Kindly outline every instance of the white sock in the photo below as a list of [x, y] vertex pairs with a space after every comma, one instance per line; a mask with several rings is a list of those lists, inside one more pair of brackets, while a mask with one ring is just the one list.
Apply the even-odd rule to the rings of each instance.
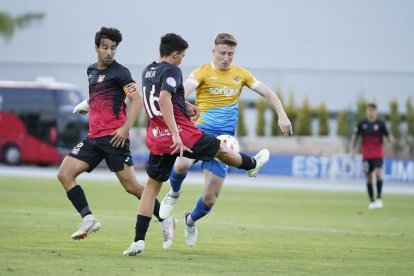
[[95, 219], [95, 216], [92, 214], [88, 214], [90, 215], [86, 215], [83, 219], [83, 221], [94, 219]]
[[181, 192], [181, 190], [178, 192], [174, 192], [172, 189], [170, 192], [170, 196], [174, 198], [178, 198], [180, 196]]
[[191, 212], [190, 214], [186, 216], [186, 224], [189, 226], [193, 226], [195, 222], [195, 220], [194, 222], [191, 218]]

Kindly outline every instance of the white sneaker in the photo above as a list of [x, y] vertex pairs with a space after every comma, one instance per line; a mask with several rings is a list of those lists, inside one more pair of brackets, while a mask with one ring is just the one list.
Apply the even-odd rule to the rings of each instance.
[[132, 242], [128, 249], [126, 249], [123, 253], [124, 256], [133, 256], [138, 255], [143, 253], [145, 248], [145, 243], [143, 240], [139, 240], [136, 242]]
[[178, 199], [178, 197], [175, 197], [171, 196], [171, 192], [173, 191], [170, 191], [165, 197], [162, 201], [160, 205], [159, 216], [163, 219], [164, 219], [168, 218], [171, 214]]
[[96, 219], [94, 215], [88, 215], [83, 218], [83, 222], [80, 225], [80, 227], [76, 232], [71, 235], [71, 238], [77, 240], [83, 239], [87, 237], [89, 233], [98, 231], [101, 227], [101, 223]]
[[253, 157], [256, 161], [256, 167], [252, 169], [247, 171], [247, 175], [250, 177], [255, 177], [262, 167], [264, 167], [267, 163], [268, 162], [270, 153], [269, 152], [267, 149], [264, 149], [260, 151]]
[[176, 220], [175, 218], [170, 216], [162, 221], [163, 244], [163, 249], [168, 249], [172, 245], [175, 240], [176, 234]]
[[184, 216], [184, 220], [185, 228], [184, 237], [187, 245], [189, 246], [193, 246], [196, 244], [198, 236], [198, 232], [196, 226], [194, 225], [191, 226], [187, 224], [186, 219], [189, 214], [190, 216], [190, 212], [186, 211], [185, 210]]
[[377, 206], [375, 202], [373, 201], [372, 203], [371, 201], [368, 207], [369, 210], [377, 209]]
[[383, 208], [383, 203], [382, 199], [376, 199], [375, 204], [376, 204], [376, 208], [380, 208], [379, 209]]

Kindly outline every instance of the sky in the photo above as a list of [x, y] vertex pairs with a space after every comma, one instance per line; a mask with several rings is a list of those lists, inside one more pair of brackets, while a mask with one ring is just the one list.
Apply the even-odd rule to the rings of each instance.
[[[123, 64], [142, 66], [158, 58], [159, 39], [164, 33], [173, 32], [180, 34], [189, 42], [190, 47], [183, 62], [183, 73], [188, 74], [191, 69], [210, 61], [214, 35], [221, 32], [228, 32], [234, 34], [239, 43], [233, 63], [247, 68], [272, 88], [281, 87], [286, 91], [294, 90], [299, 99], [308, 98], [316, 104], [323, 99], [338, 109], [351, 104], [362, 91], [368, 98], [384, 100], [383, 108], [396, 93], [402, 104], [414, 90], [414, 1], [404, 0], [247, 0], [174, 1], [162, 0], [157, 1], [123, 0], [115, 1], [99, 0], [41, 0], [0, 0], [0, 10], [16, 15], [31, 11], [44, 12], [46, 16], [43, 20], [23, 30], [17, 30], [10, 41], [0, 40], [0, 64], [20, 63], [89, 64], [95, 62], [94, 35], [101, 26], [114, 26], [122, 31], [124, 39], [118, 49], [116, 59]], [[0, 71], [0, 79], [10, 76]], [[397, 92], [388, 90], [395, 87]]]

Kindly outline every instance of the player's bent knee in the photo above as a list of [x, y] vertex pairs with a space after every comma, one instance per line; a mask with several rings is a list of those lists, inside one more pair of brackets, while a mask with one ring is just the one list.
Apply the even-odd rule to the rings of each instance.
[[203, 200], [204, 204], [209, 207], [212, 208], [217, 200], [217, 196], [209, 195], [205, 196], [204, 195]]
[[192, 162], [181, 161], [177, 161], [174, 166], [176, 173], [181, 174], [182, 174], [188, 171], [192, 164]]
[[65, 185], [65, 183], [67, 183], [72, 182], [70, 181], [74, 179], [71, 177], [69, 177], [68, 173], [65, 173], [65, 171], [61, 169], [60, 168], [57, 174], [57, 177], [61, 184]]
[[140, 188], [134, 187], [126, 187], [124, 188], [127, 193], [134, 195], [140, 198], [142, 195], [142, 190], [138, 189]]

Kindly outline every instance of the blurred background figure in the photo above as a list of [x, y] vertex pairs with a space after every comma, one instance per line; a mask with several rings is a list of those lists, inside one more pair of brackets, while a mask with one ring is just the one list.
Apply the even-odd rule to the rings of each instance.
[[[393, 135], [388, 130], [384, 122], [378, 119], [377, 106], [375, 103], [368, 103], [366, 107], [366, 118], [359, 122], [351, 139], [351, 155], [354, 156], [356, 152], [356, 143], [359, 136], [362, 136], [362, 153], [364, 165], [364, 169], [366, 174], [366, 182], [368, 194], [370, 201], [368, 208], [372, 209], [383, 208], [383, 202], [381, 198], [383, 182], [382, 178], [383, 156], [384, 158], [383, 146], [382, 148], [384, 135], [391, 144], [395, 142]], [[373, 173], [375, 172], [377, 194], [376, 201], [374, 197], [373, 178]]]

